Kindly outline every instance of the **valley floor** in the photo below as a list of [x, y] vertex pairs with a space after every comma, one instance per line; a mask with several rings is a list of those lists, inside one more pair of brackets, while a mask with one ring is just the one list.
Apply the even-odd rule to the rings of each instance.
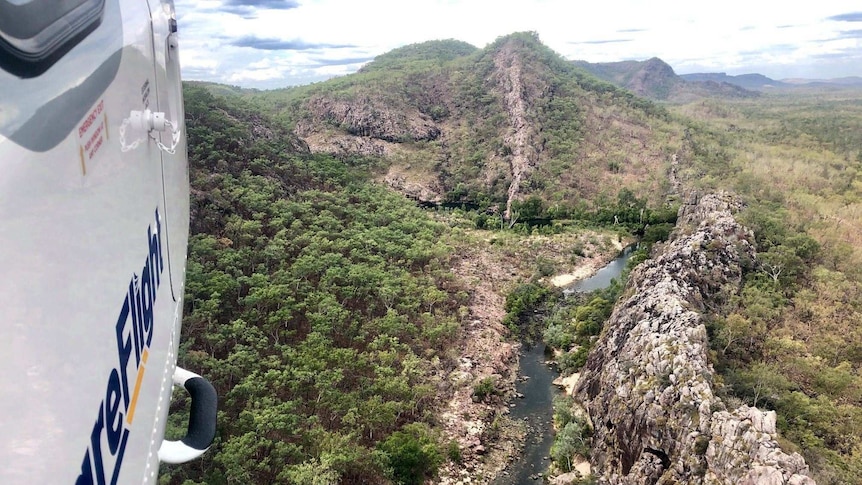
[[[439, 484], [490, 483], [520, 452], [525, 431], [522, 423], [517, 423], [508, 418], [509, 402], [513, 396], [518, 372], [518, 353], [520, 344], [503, 324], [505, 297], [516, 285], [535, 279], [548, 286], [561, 286], [590, 276], [618, 254], [623, 243], [616, 233], [583, 230], [545, 236], [465, 229], [456, 236], [458, 240], [449, 242], [455, 247], [452, 270], [472, 292], [467, 320], [463, 327], [463, 336], [458, 352], [460, 365], [445, 379], [454, 390], [439, 417], [446, 439], [457, 441], [462, 451], [461, 464], [450, 462], [440, 470]], [[502, 395], [488, 402], [474, 402], [473, 391], [475, 384], [490, 376]]]

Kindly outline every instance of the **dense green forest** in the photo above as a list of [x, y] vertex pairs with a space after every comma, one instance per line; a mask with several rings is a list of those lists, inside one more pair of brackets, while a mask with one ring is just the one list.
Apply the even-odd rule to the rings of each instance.
[[199, 371], [213, 382], [221, 399], [217, 442], [200, 463], [163, 470], [162, 483], [383, 483], [387, 477], [414, 484], [441, 462], [438, 438], [427, 424], [436, 391], [429, 376], [450, 365], [454, 357], [443, 350], [458, 334], [458, 310], [465, 298], [445, 268], [449, 249], [439, 242], [445, 228], [403, 198], [368, 182], [365, 167], [346, 165], [330, 158], [303, 153], [300, 145], [287, 131], [255, 131], [254, 126], [276, 126], [240, 101], [215, 97], [201, 88], [185, 89], [193, 198], [192, 237], [190, 241], [181, 365]]
[[[551, 274], [550, 259], [539, 258], [520, 248], [531, 235], [573, 231], [563, 226], [533, 226], [534, 218], [549, 216], [548, 206], [535, 197], [518, 206], [524, 222], [494, 226], [482, 211], [447, 213], [421, 211], [414, 203], [372, 181], [384, 160], [354, 156], [347, 160], [313, 154], [285, 125], [233, 93], [213, 94], [210, 86], [186, 85], [185, 94], [192, 194], [192, 219], [182, 344], [179, 364], [209, 377], [221, 398], [217, 441], [200, 462], [162, 469], [161, 483], [418, 483], [445, 461], [459, 457], [458, 443], [447, 442], [438, 431], [435, 414], [447, 386], [440, 381], [458, 362], [454, 344], [461, 336], [470, 290], [451, 273], [452, 248], [444, 243], [454, 235], [477, 244], [489, 244], [455, 232], [479, 226], [478, 234], [506, 230], [489, 242], [507, 253], [524, 277], [534, 280]], [[642, 226], [642, 220], [660, 222], [673, 217], [675, 209], [653, 210], [629, 191], [622, 191], [612, 204], [594, 211], [549, 212], [555, 218], [579, 217], [580, 225], [601, 226], [619, 218], [623, 232]], [[563, 261], [577, 261], [603, 240], [593, 235], [575, 245]], [[186, 399], [178, 395], [168, 433], [181, 433]]]

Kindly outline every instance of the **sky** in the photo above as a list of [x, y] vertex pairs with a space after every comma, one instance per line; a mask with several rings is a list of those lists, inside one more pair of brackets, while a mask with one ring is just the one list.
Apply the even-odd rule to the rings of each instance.
[[180, 39], [180, 55], [183, 78], [265, 89], [307, 84], [354, 72], [376, 56], [405, 45], [436, 39], [459, 39], [482, 49], [498, 37], [521, 31], [536, 31], [541, 41], [567, 59], [600, 62], [662, 58], [679, 74], [699, 72], [760, 73], [775, 79], [798, 78], [821, 79], [862, 75], [862, 2], [855, 0], [774, 1], [768, 0], [727, 0], [706, 2], [667, 0], [369, 0], [175, 0]]

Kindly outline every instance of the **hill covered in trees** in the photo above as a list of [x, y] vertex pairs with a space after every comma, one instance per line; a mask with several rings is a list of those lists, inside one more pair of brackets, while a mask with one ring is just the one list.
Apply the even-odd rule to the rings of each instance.
[[377, 156], [386, 159], [387, 169], [377, 177], [390, 186], [415, 199], [433, 203], [464, 202], [510, 215], [512, 204], [535, 195], [563, 211], [585, 210], [616, 197], [619, 187], [629, 188], [635, 195], [658, 204], [669, 190], [666, 176], [672, 154], [679, 149], [684, 131], [662, 108], [586, 74], [542, 44], [534, 33], [519, 33], [503, 37], [481, 50], [456, 41], [437, 41], [404, 47], [379, 57], [357, 73], [308, 86], [265, 92], [251, 98], [262, 109], [273, 111], [316, 153], [325, 153], [336, 157]]

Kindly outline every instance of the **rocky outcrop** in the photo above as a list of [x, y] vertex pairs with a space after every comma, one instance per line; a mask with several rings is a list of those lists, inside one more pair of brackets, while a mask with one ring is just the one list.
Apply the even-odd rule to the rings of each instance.
[[713, 438], [709, 443], [706, 452], [706, 460], [709, 465], [704, 483], [731, 483], [745, 485], [792, 485], [815, 484], [807, 475], [808, 468], [801, 456], [795, 453], [789, 455], [783, 452], [774, 440], [776, 432], [776, 415], [774, 411], [765, 412], [748, 406], [743, 406], [731, 412], [721, 411], [714, 413], [710, 425], [710, 433]]
[[382, 157], [390, 155], [395, 144], [375, 139], [335, 133], [314, 133], [309, 129], [305, 129], [305, 124], [299, 124], [297, 131], [303, 138], [309, 149], [312, 153], [324, 153], [338, 158], [349, 156]]
[[418, 181], [404, 173], [399, 167], [392, 165], [383, 179], [387, 186], [409, 198], [421, 203], [438, 204], [442, 201], [442, 188], [437, 180], [430, 180]]
[[738, 204], [725, 193], [692, 200], [680, 210], [679, 228], [675, 239], [666, 245], [662, 254], [640, 265], [631, 275], [624, 297], [619, 302], [585, 365], [575, 393], [586, 409], [594, 427], [590, 464], [601, 483], [640, 485], [662, 483], [715, 484], [775, 484], [814, 485], [802, 456], [782, 452], [776, 441], [775, 414], [744, 406], [729, 411], [713, 391], [713, 370], [708, 361], [709, 346], [703, 316], [740, 287], [743, 263], [754, 258], [753, 235], [732, 218]]
[[335, 99], [326, 97], [319, 97], [309, 100], [307, 107], [316, 123], [324, 122], [342, 129], [352, 135], [372, 138], [390, 142], [434, 140], [440, 136], [440, 130], [429, 116], [421, 113], [417, 109], [404, 106], [385, 106], [369, 98], [354, 100]]

